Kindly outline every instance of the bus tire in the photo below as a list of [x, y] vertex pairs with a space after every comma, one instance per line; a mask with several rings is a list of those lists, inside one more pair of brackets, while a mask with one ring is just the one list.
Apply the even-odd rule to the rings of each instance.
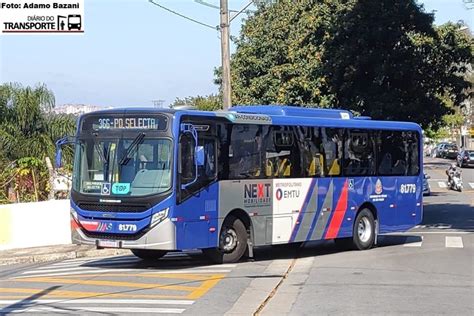
[[219, 241], [219, 248], [211, 248], [203, 249], [203, 253], [212, 261], [216, 263], [234, 263], [239, 261], [244, 254], [247, 248], [247, 230], [243, 222], [238, 218], [231, 216], [225, 220], [220, 232]]
[[137, 257], [141, 259], [149, 261], [156, 260], [157, 260], [165, 255], [166, 255], [167, 251], [161, 250], [141, 249], [131, 249], [131, 252]]
[[369, 209], [365, 208], [358, 213], [354, 225], [353, 240], [353, 244], [356, 249], [361, 250], [365, 250], [369, 249], [374, 245], [375, 239], [375, 222], [374, 217], [372, 213]]

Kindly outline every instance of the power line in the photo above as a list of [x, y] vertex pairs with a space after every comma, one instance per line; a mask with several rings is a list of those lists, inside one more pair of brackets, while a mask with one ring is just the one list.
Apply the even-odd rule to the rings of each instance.
[[180, 13], [170, 9], [160, 4], [153, 1], [154, 0], [149, 0], [149, 2], [157, 6], [162, 9], [167, 11], [171, 13], [181, 17], [190, 21], [214, 30], [218, 30], [218, 28], [217, 26], [213, 26], [199, 21], [184, 15]]
[[[202, 5], [212, 8], [220, 10], [220, 7], [206, 2], [202, 0], [194, 0], [194, 2], [195, 2]], [[239, 11], [229, 9], [229, 12], [237, 12]]]
[[[253, 4], [253, 2], [255, 1], [251, 0], [248, 4], [235, 14], [229, 21], [230, 24], [238, 15], [239, 15], [246, 10], [249, 6]], [[247, 12], [246, 12], [247, 14], [249, 13]]]

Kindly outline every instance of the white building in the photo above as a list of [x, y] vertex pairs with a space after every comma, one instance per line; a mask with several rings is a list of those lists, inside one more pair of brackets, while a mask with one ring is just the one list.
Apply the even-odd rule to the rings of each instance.
[[79, 115], [99, 110], [109, 109], [113, 108], [111, 106], [107, 107], [103, 107], [99, 106], [82, 104], [65, 104], [54, 108], [52, 111], [57, 114], [66, 114]]

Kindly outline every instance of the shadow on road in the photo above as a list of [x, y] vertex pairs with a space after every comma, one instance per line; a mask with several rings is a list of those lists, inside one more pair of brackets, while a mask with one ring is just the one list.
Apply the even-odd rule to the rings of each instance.
[[456, 197], [451, 194], [443, 193], [436, 193], [437, 196], [446, 196], [447, 201], [435, 204], [428, 204], [424, 206], [424, 211], [423, 220], [421, 224], [424, 228], [446, 229], [467, 231], [470, 232], [474, 232], [474, 212], [472, 204], [460, 204]]

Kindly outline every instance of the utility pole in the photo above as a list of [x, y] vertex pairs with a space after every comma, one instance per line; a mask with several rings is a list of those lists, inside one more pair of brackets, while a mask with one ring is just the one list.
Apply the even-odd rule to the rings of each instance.
[[228, 0], [220, 0], [220, 21], [221, 43], [222, 70], [222, 82], [223, 104], [223, 110], [228, 110], [231, 105], [231, 87], [230, 64], [230, 50], [229, 43], [230, 39], [229, 34], [229, 19]]

